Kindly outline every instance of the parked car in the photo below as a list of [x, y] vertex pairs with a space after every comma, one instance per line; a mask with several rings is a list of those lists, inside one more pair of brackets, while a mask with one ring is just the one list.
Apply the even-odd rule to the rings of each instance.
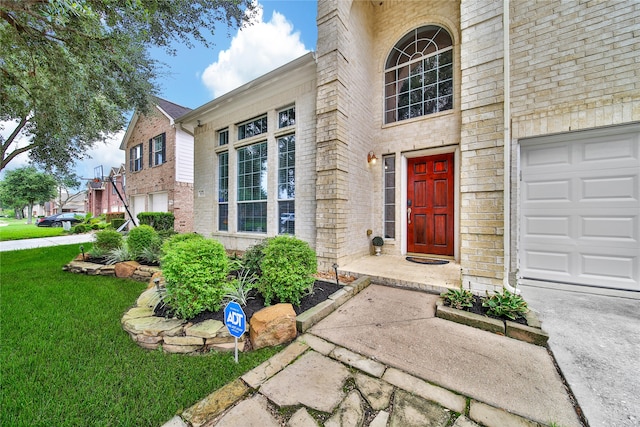
[[42, 218], [37, 218], [36, 225], [40, 227], [42, 226], [53, 227], [62, 227], [64, 221], [67, 221], [74, 225], [82, 221], [82, 220], [77, 218], [75, 213], [61, 213]]

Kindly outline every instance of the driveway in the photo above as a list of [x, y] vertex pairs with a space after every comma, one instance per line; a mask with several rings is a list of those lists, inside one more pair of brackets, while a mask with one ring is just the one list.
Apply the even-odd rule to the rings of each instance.
[[567, 287], [563, 290], [526, 285], [521, 287], [523, 295], [530, 307], [538, 312], [544, 328], [550, 335], [549, 346], [565, 378], [591, 427], [637, 427], [640, 423], [640, 395], [638, 391], [640, 384], [640, 302], [638, 293], [621, 293], [616, 296], [598, 295], [584, 292], [579, 286], [573, 289]]

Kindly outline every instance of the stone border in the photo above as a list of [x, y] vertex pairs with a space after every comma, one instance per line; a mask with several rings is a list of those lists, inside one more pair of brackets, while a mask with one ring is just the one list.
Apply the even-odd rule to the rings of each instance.
[[[186, 354], [193, 353], [201, 353], [209, 351], [235, 351], [235, 338], [231, 336], [222, 322], [215, 320], [208, 320], [195, 324], [179, 319], [167, 319], [159, 317], [153, 315], [154, 300], [156, 292], [152, 282], [149, 288], [140, 295], [135, 305], [124, 314], [121, 321], [123, 328], [137, 344], [144, 348], [153, 350], [161, 347], [165, 352]], [[297, 316], [296, 321], [297, 330], [302, 333], [332, 312], [345, 302], [370, 284], [370, 277], [362, 277], [330, 295], [327, 300]], [[244, 351], [249, 330], [238, 341], [238, 350]]]
[[528, 325], [524, 325], [514, 322], [506, 320], [501, 320], [445, 306], [443, 298], [439, 298], [436, 303], [436, 317], [506, 336], [540, 346], [546, 346], [549, 338], [548, 333], [541, 328], [541, 323], [533, 311], [529, 310], [525, 316]]

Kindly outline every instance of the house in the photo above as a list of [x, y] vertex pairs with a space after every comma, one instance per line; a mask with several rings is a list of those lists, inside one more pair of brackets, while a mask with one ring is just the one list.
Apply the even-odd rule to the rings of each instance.
[[131, 120], [119, 148], [125, 151], [127, 170], [127, 196], [129, 208], [134, 221], [137, 225], [137, 215], [141, 212], [172, 212], [175, 218], [174, 229], [180, 232], [193, 232], [193, 135], [175, 126], [174, 119], [187, 113], [191, 110], [160, 98], [155, 98], [155, 105], [149, 114], [145, 115], [136, 112]]
[[98, 177], [87, 182], [87, 187], [84, 206], [85, 212], [90, 213], [95, 217], [102, 214], [118, 212], [125, 212], [125, 206], [123, 199], [125, 196], [125, 169], [123, 164], [118, 167], [111, 167], [108, 176]]
[[371, 255], [371, 238], [376, 235], [384, 237], [384, 254], [425, 256], [459, 262], [462, 284], [477, 291], [511, 288], [520, 280], [555, 282], [640, 292], [640, 38], [638, 34], [640, 4], [635, 1], [599, 2], [482, 1], [374, 1], [318, 0], [318, 49], [178, 118], [180, 126], [195, 134], [194, 231], [221, 241], [229, 249], [243, 250], [262, 238], [289, 232], [306, 241], [316, 250], [321, 271]]

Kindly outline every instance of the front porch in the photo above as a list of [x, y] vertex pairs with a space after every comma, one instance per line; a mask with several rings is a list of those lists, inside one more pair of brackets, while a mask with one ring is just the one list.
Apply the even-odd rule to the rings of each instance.
[[461, 268], [459, 264], [452, 260], [445, 264], [440, 265], [420, 264], [406, 260], [406, 256], [392, 255], [372, 256], [363, 257], [344, 265], [338, 266], [338, 273], [361, 277], [365, 275], [371, 277], [372, 283], [420, 290], [432, 293], [444, 293], [447, 289], [459, 287], [461, 282]]

